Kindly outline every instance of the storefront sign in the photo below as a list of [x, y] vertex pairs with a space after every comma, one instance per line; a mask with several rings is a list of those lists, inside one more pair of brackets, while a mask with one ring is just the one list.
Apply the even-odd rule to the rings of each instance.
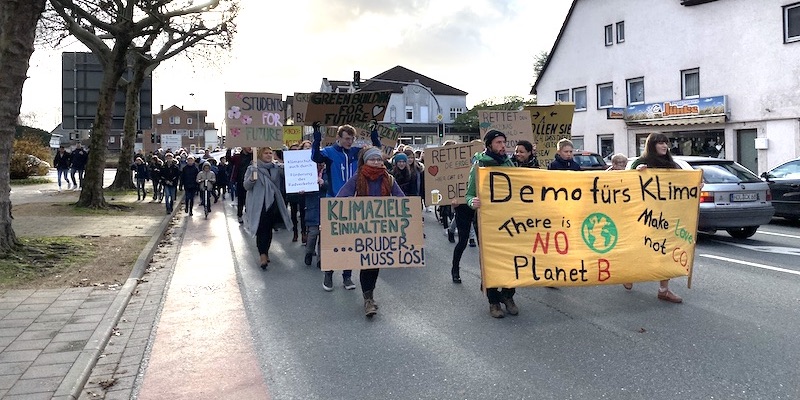
[[624, 119], [624, 117], [625, 109], [620, 107], [621, 108], [610, 108], [606, 109], [607, 113], [607, 119], [620, 119], [618, 120]]
[[663, 102], [634, 105], [629, 106], [625, 109], [624, 120], [631, 123], [650, 121], [673, 119], [724, 116], [726, 112], [726, 96], [714, 96], [714, 97], [680, 100], [667, 101]]

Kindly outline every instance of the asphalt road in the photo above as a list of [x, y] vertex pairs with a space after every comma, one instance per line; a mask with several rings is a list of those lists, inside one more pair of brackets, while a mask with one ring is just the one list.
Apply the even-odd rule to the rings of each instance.
[[748, 240], [736, 240], [726, 234], [700, 235], [692, 289], [687, 289], [687, 278], [673, 279], [671, 287], [685, 299], [680, 306], [656, 300], [657, 283], [638, 283], [628, 292], [619, 285], [563, 289], [525, 288], [516, 291], [521, 315], [497, 320], [488, 315], [488, 303], [479, 288], [477, 249], [468, 247], [462, 261], [462, 286], [451, 283], [449, 275], [453, 245], [448, 242], [431, 213], [427, 213], [426, 268], [418, 269], [381, 270], [375, 294], [381, 310], [372, 321], [364, 318], [361, 292], [343, 290], [339, 273], [334, 276], [335, 291], [323, 292], [321, 271], [304, 265], [302, 245], [290, 242], [290, 232], [282, 231], [275, 234], [269, 271], [260, 270], [254, 240], [246, 236], [235, 220], [235, 209], [226, 204], [227, 221], [239, 280], [260, 363], [272, 399], [466, 399], [489, 398], [538, 399], [646, 399], [663, 398], [686, 399], [800, 399], [800, 289], [800, 225], [777, 220]]

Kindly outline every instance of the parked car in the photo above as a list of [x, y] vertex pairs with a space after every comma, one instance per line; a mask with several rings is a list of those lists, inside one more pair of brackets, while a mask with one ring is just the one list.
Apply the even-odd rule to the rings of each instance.
[[[743, 239], [753, 236], [760, 225], [768, 224], [775, 212], [772, 202], [772, 197], [769, 185], [745, 167], [731, 160], [694, 156], [672, 156], [682, 169], [703, 170], [703, 186], [700, 196], [698, 230], [712, 234], [719, 230], [725, 230], [733, 237]], [[635, 158], [632, 157], [629, 161], [629, 167]]]
[[800, 157], [786, 162], [761, 175], [768, 184], [773, 197], [772, 202], [775, 209], [775, 215], [791, 221], [796, 221], [800, 220]]
[[579, 164], [582, 170], [604, 170], [608, 168], [608, 164], [604, 161], [602, 156], [599, 154], [586, 151], [578, 150], [573, 151], [573, 158], [575, 162]]

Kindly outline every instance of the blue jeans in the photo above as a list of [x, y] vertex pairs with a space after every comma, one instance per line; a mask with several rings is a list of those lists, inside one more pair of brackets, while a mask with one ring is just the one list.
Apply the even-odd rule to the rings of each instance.
[[166, 211], [170, 214], [173, 210], [174, 202], [176, 194], [176, 186], [170, 186], [164, 185], [164, 196], [166, 207]]
[[57, 172], [58, 186], [60, 190], [61, 186], [62, 177], [62, 175], [64, 179], [68, 184], [69, 187], [70, 183], [68, 176], [69, 169], [57, 169]]

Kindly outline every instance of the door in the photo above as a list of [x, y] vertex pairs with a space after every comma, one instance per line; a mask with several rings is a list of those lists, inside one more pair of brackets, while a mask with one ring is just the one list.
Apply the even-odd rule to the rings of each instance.
[[755, 148], [755, 141], [757, 133], [757, 129], [744, 129], [742, 130], [737, 130], [737, 140], [738, 144], [737, 149], [737, 161], [744, 166], [758, 175], [758, 163], [757, 152]]

